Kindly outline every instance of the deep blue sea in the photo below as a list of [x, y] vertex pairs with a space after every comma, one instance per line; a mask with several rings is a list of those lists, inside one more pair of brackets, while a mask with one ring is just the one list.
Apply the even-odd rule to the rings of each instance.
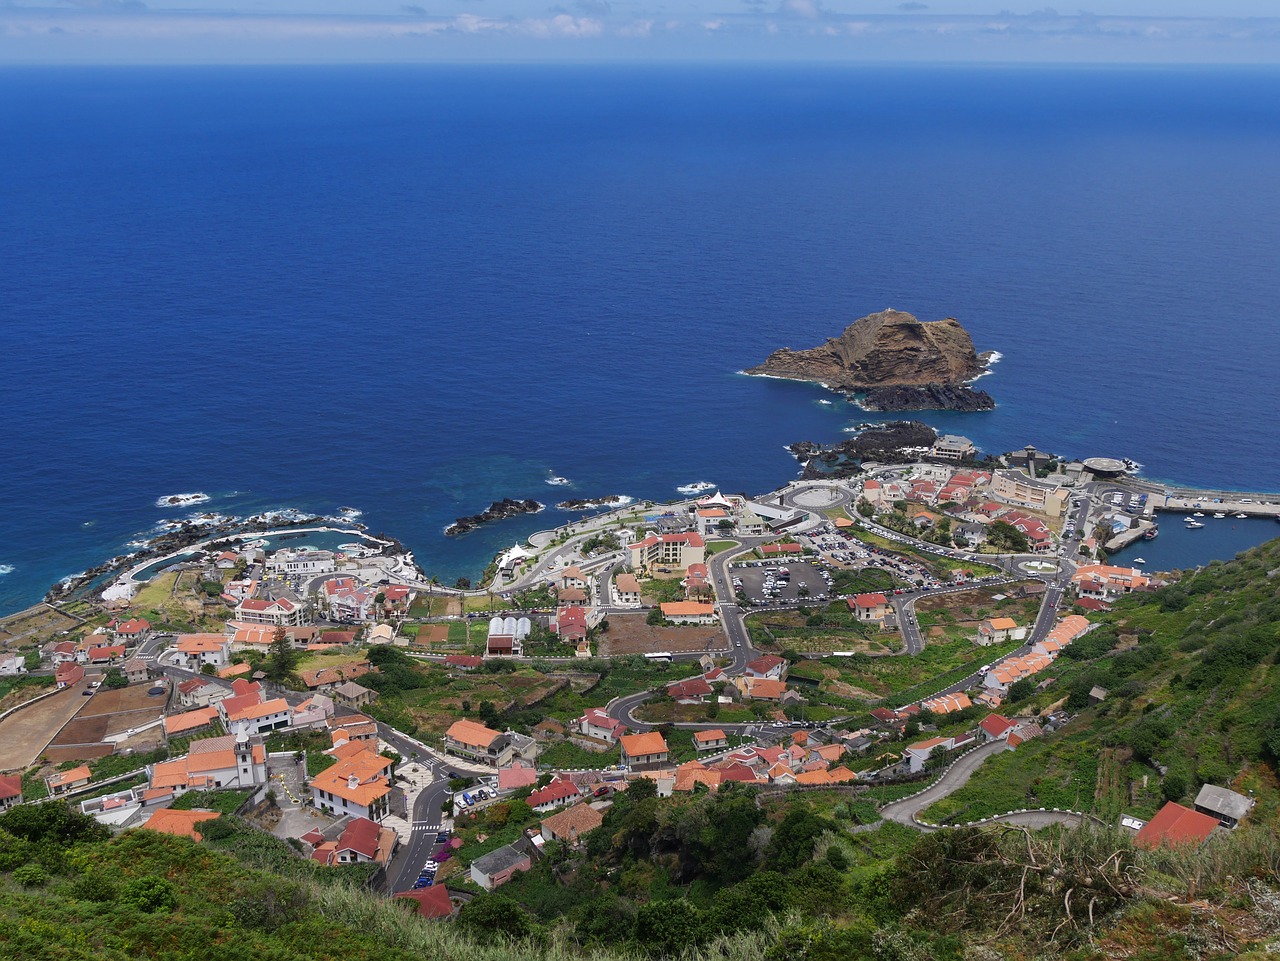
[[[552, 510], [447, 541], [441, 528], [505, 495], [553, 500], [618, 493], [666, 499], [692, 480], [755, 493], [795, 475], [786, 442], [834, 439], [867, 416], [811, 386], [737, 375], [778, 346], [812, 347], [861, 315], [891, 306], [930, 320], [953, 315], [1002, 359], [981, 383], [1000, 403], [993, 413], [922, 416], [993, 451], [1031, 444], [1072, 455], [1131, 456], [1157, 479], [1280, 491], [1276, 412], [1280, 407], [1280, 69], [665, 66], [0, 69], [0, 566], [0, 612], [33, 602], [56, 580], [103, 560], [174, 512], [154, 506], [161, 495], [205, 490], [209, 509], [239, 514], [286, 505], [319, 512], [358, 506], [371, 529], [399, 535], [442, 580], [476, 574], [495, 551], [563, 517]], [[546, 486], [552, 473], [573, 479], [572, 489]]]

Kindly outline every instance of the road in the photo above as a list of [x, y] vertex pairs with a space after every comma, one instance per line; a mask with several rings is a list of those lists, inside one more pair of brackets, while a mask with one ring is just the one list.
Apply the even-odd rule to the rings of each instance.
[[937, 781], [920, 794], [887, 804], [879, 810], [883, 818], [915, 829], [925, 829], [916, 819], [919, 813], [937, 801], [962, 787], [979, 767], [990, 757], [1007, 749], [1007, 745], [1002, 741], [994, 741], [974, 749], [952, 764]]

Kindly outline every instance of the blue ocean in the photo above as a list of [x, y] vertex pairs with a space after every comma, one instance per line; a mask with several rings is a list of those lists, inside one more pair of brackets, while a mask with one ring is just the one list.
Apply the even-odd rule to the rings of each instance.
[[[322, 513], [355, 506], [372, 531], [398, 535], [442, 581], [477, 573], [496, 551], [567, 516], [551, 509], [448, 540], [442, 528], [504, 496], [555, 500], [616, 494], [666, 499], [696, 480], [756, 493], [796, 475], [785, 443], [834, 440], [868, 416], [818, 387], [739, 375], [778, 346], [812, 347], [864, 314], [892, 306], [928, 320], [955, 315], [1000, 362], [978, 383], [999, 401], [994, 413], [921, 415], [994, 451], [1031, 444], [1067, 454], [1133, 457], [1151, 477], [1240, 489], [1280, 490], [1280, 322], [1280, 71], [1273, 69], [599, 65], [595, 66], [0, 69], [0, 441], [0, 612], [31, 604], [55, 581], [104, 560], [179, 511], [155, 506], [161, 496], [202, 490], [212, 499], [197, 509], [239, 514], [286, 506]], [[1274, 532], [1244, 523], [1179, 555], [1188, 564], [1236, 551]]]

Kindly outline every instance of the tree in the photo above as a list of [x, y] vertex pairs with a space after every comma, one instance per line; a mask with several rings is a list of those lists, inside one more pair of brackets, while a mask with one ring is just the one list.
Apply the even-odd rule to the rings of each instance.
[[871, 502], [865, 498], [860, 498], [856, 507], [857, 512], [863, 517], [868, 518], [874, 517], [875, 509]]
[[122, 886], [119, 900], [124, 905], [147, 913], [168, 912], [177, 906], [177, 893], [173, 883], [164, 878], [149, 875], [130, 880]]
[[470, 578], [464, 576], [458, 578], [455, 583], [455, 587], [460, 590], [469, 590], [471, 587], [471, 582]]
[[118, 667], [110, 667], [104, 677], [103, 686], [109, 689], [120, 689], [128, 686], [128, 679]]
[[699, 910], [686, 899], [652, 901], [641, 905], [637, 913], [634, 938], [654, 954], [672, 956], [680, 954], [682, 950], [699, 939], [702, 918]]
[[523, 908], [513, 899], [498, 894], [484, 894], [474, 898], [462, 907], [457, 917], [457, 923], [479, 939], [488, 943], [509, 939], [519, 939], [531, 933], [533, 928], [530, 918]]
[[1019, 702], [1028, 698], [1035, 694], [1035, 683], [1029, 678], [1022, 678], [1010, 686], [1008, 694], [1008, 698], [1011, 703]]
[[277, 627], [275, 631], [263, 665], [263, 670], [268, 680], [277, 683], [283, 683], [292, 676], [299, 662], [300, 654], [293, 647], [283, 627]]

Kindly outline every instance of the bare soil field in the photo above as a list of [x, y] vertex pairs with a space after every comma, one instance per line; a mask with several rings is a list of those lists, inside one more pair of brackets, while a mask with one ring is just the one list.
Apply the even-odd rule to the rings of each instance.
[[0, 643], [27, 643], [48, 637], [57, 632], [68, 630], [78, 625], [80, 621], [41, 604], [28, 609], [0, 619]]
[[110, 755], [115, 751], [113, 745], [104, 743], [89, 745], [84, 745], [76, 747], [61, 747], [49, 745], [42, 754], [50, 764], [56, 765], [68, 760], [87, 761]]
[[600, 654], [608, 656], [649, 653], [657, 651], [684, 652], [698, 652], [723, 649], [726, 640], [719, 625], [666, 627], [657, 627], [646, 624], [644, 614], [627, 614], [609, 616], [609, 630], [602, 635], [600, 641]]
[[81, 695], [88, 683], [82, 681], [16, 712], [0, 722], [0, 770], [13, 770], [27, 767], [33, 763], [43, 749], [63, 725], [89, 700]]

